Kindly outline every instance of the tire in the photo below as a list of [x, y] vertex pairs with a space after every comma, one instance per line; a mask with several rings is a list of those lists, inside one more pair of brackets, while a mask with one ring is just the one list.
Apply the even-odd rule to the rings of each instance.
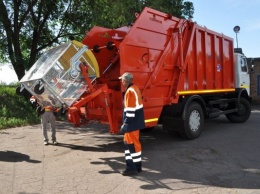
[[196, 102], [191, 102], [185, 113], [184, 127], [183, 131], [179, 133], [180, 136], [190, 140], [194, 139], [199, 137], [202, 131], [204, 123], [204, 114], [201, 106]]
[[20, 96], [22, 96], [27, 100], [29, 100], [30, 99], [32, 95], [25, 89], [24, 88], [21, 92], [20, 89], [21, 91], [21, 86], [18, 86], [16, 89], [16, 94]]
[[40, 84], [36, 84], [34, 88], [34, 92], [39, 95], [40, 95], [44, 92], [44, 88], [43, 86], [40, 90], [41, 85]]
[[21, 87], [19, 85], [16, 89], [16, 94], [20, 96], [24, 95], [23, 94], [22, 92], [24, 91], [20, 91], [21, 89]]
[[227, 119], [231, 122], [236, 123], [242, 123], [246, 121], [247, 121], [251, 114], [251, 108], [250, 104], [248, 100], [242, 97], [241, 97], [239, 101], [238, 108], [238, 112], [229, 114], [226, 114]]

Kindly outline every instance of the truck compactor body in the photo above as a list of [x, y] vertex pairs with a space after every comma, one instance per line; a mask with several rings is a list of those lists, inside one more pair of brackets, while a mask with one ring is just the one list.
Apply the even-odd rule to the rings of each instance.
[[44, 100], [52, 100], [57, 107], [62, 107], [60, 112], [67, 115], [68, 121], [78, 126], [94, 120], [109, 124], [110, 133], [118, 133], [122, 122], [122, 95], [123, 89], [119, 77], [125, 72], [131, 72], [134, 77], [133, 82], [140, 88], [143, 98], [146, 129], [150, 129], [161, 123], [164, 130], [176, 133], [185, 138], [192, 139], [199, 137], [203, 128], [204, 119], [225, 115], [229, 121], [237, 123], [245, 122], [251, 114], [249, 88], [249, 75], [245, 57], [240, 49], [234, 49], [233, 39], [224, 35], [200, 26], [190, 20], [180, 19], [147, 7], [140, 14], [136, 14], [136, 19], [133, 24], [115, 29], [111, 29], [95, 26], [88, 32], [82, 42], [73, 41], [48, 50], [32, 67], [20, 81], [21, 85], [18, 92], [28, 91], [37, 98], [40, 108]]

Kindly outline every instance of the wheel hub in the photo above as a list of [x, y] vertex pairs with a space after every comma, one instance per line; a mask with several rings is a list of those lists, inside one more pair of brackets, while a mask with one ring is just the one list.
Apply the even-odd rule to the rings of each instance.
[[196, 131], [199, 129], [200, 125], [200, 115], [198, 111], [197, 110], [193, 110], [190, 115], [189, 122], [190, 129], [195, 132]]

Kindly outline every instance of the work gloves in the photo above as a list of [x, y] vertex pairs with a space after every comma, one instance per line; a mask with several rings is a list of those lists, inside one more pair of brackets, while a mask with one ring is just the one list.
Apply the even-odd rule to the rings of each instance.
[[127, 132], [129, 131], [127, 131], [128, 125], [125, 123], [124, 122], [120, 129], [120, 133], [123, 134]]

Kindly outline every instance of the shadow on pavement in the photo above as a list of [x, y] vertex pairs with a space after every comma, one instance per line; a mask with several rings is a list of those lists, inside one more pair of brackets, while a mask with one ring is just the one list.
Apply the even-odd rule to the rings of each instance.
[[0, 161], [7, 162], [21, 162], [23, 161], [31, 163], [41, 163], [41, 161], [35, 160], [30, 159], [30, 157], [28, 155], [17, 152], [11, 151], [0, 151]]
[[58, 145], [54, 145], [57, 146], [67, 148], [74, 150], [88, 151], [91, 152], [122, 152], [123, 154], [123, 146], [122, 142], [112, 142], [114, 143], [102, 144], [94, 146], [85, 146], [72, 144], [60, 143]]
[[[246, 151], [254, 144], [256, 148], [259, 144], [257, 139], [251, 139], [250, 143], [244, 141], [246, 128], [241, 124], [233, 125], [227, 121], [225, 117], [221, 117], [216, 120], [207, 121], [205, 131], [201, 137], [192, 141], [183, 140], [177, 137], [172, 137], [165, 132], [158, 128], [147, 134], [142, 134], [141, 139], [143, 150], [142, 158], [143, 164], [143, 171], [137, 175], [128, 178], [137, 179], [145, 183], [139, 187], [145, 190], [154, 190], [164, 188], [169, 190], [188, 189], [202, 188], [208, 186], [227, 188], [256, 189], [260, 189], [260, 182], [258, 181], [260, 176], [260, 167], [257, 161], [257, 156], [253, 153]], [[114, 174], [118, 173], [125, 168], [123, 153], [122, 151], [122, 157], [106, 157], [100, 158], [103, 162], [97, 161], [90, 162], [95, 165], [106, 165], [110, 166], [111, 170], [102, 170], [98, 172], [101, 174]], [[107, 150], [112, 151], [115, 149], [108, 146]], [[179, 185], [175, 188], [173, 185]], [[239, 148], [237, 142], [239, 142]]]

